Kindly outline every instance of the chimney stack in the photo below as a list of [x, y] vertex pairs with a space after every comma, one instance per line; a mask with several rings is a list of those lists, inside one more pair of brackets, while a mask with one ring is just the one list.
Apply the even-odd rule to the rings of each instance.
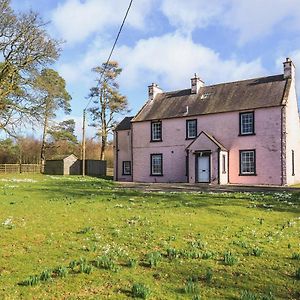
[[295, 75], [295, 66], [290, 58], [286, 58], [286, 61], [283, 63], [284, 67], [284, 79], [294, 79]]
[[153, 83], [149, 86], [148, 87], [148, 100], [150, 100], [150, 101], [155, 99], [156, 95], [159, 94], [163, 92], [162, 90], [157, 84]]
[[197, 94], [202, 86], [203, 88], [204, 86], [204, 82], [198, 77], [196, 73], [195, 73], [193, 78], [191, 78], [191, 93], [193, 94]]

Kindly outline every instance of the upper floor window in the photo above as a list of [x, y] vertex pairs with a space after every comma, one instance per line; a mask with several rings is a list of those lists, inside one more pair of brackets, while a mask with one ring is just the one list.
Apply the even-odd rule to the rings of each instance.
[[197, 119], [192, 119], [194, 120], [187, 120], [186, 123], [186, 139], [193, 139], [197, 137]]
[[240, 175], [256, 175], [256, 151], [254, 150], [241, 150], [240, 153]]
[[122, 171], [123, 175], [131, 175], [131, 161], [123, 161], [123, 169]]
[[162, 141], [162, 122], [160, 121], [155, 121], [151, 122], [151, 141]]
[[240, 113], [240, 135], [252, 135], [255, 133], [254, 130], [254, 112], [243, 112], [245, 113]]

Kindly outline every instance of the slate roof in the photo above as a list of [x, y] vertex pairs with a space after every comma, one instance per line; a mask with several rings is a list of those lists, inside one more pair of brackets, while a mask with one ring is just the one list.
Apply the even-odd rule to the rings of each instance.
[[289, 88], [287, 84], [289, 80], [285, 79], [283, 75], [272, 76], [252, 79], [208, 86], [201, 87], [198, 94], [192, 94], [190, 89], [162, 93], [157, 95], [153, 101], [148, 101], [136, 116], [131, 121], [133, 122], [191, 116], [216, 113], [262, 108], [282, 105], [286, 87]]
[[126, 130], [130, 130], [131, 128], [131, 120], [135, 117], [126, 117], [116, 126], [115, 131]]

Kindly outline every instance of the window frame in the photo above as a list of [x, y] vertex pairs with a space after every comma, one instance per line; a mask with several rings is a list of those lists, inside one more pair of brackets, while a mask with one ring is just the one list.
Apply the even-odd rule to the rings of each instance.
[[226, 155], [224, 154], [222, 154], [222, 174], [226, 174], [227, 173], [226, 162]]
[[295, 176], [295, 152], [293, 149], [291, 155], [292, 153], [292, 176]]
[[[150, 176], [163, 176], [163, 154], [161, 153], [152, 153], [154, 154], [150, 154]], [[155, 157], [156, 156], [160, 156], [161, 162], [161, 172], [159, 173], [153, 173], [153, 157]]]
[[[257, 176], [256, 169], [256, 149], [246, 149], [242, 150], [239, 150], [239, 176]], [[254, 156], [254, 168], [253, 172], [249, 173], [243, 173], [242, 170], [242, 153], [245, 152], [253, 152]]]
[[[187, 119], [186, 122], [186, 140], [196, 139], [194, 138], [196, 138], [198, 134], [197, 125], [197, 119]], [[189, 125], [187, 125], [191, 122], [195, 122], [195, 127], [196, 129], [195, 136], [191, 137], [189, 135]]]
[[[162, 142], [162, 121], [160, 120], [156, 120], [158, 121], [151, 121], [150, 131], [151, 137], [150, 141], [153, 142]], [[156, 124], [160, 124], [160, 138], [158, 139], [153, 139], [153, 133], [154, 135], [153, 129], [153, 125]]]
[[[122, 175], [127, 176], [133, 175], [132, 174], [132, 166], [131, 161], [123, 161], [122, 164]], [[128, 163], [129, 163], [129, 167], [130, 167], [129, 173], [126, 173], [125, 170], [125, 164]]]
[[[246, 111], [244, 112], [240, 112], [239, 115], [239, 136], [248, 136], [255, 135], [255, 115], [254, 111]], [[251, 114], [252, 116], [252, 132], [246, 133], [248, 132], [244, 133], [242, 131], [242, 116], [246, 114]]]

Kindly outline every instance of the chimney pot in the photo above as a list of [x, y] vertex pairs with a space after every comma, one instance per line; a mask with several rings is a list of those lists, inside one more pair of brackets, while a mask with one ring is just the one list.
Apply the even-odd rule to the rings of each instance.
[[295, 66], [292, 61], [289, 57], [287, 57], [285, 62], [283, 63], [284, 67], [284, 78], [287, 79], [289, 78], [292, 79], [295, 77]]
[[191, 78], [191, 93], [193, 94], [197, 94], [199, 92], [200, 88], [204, 86], [204, 82], [198, 77], [197, 73], [195, 73], [193, 78]]
[[155, 83], [153, 83], [149, 86], [148, 87], [148, 100], [152, 101], [153, 100], [155, 99], [156, 95], [163, 92], [161, 88]]

